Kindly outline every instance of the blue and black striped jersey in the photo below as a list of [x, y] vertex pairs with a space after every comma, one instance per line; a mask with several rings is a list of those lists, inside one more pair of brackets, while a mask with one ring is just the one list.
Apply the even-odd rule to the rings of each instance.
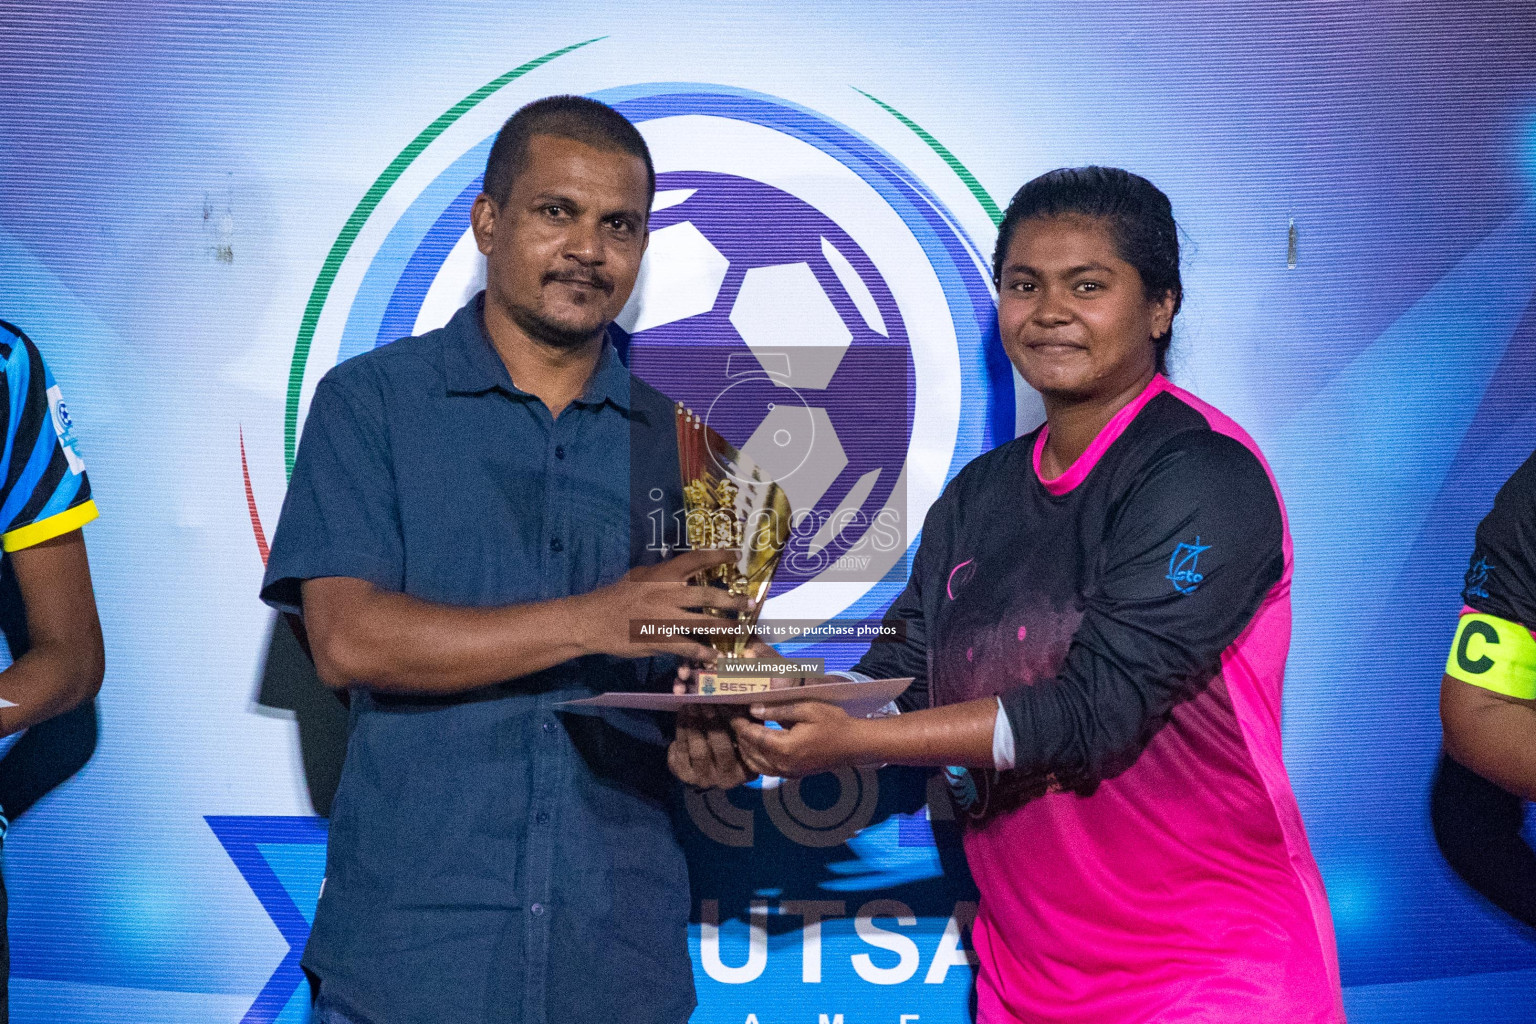
[[18, 328], [0, 319], [0, 357], [4, 362], [4, 375], [0, 382], [0, 410], [3, 414], [4, 430], [0, 450], [0, 546], [6, 553], [28, 548], [79, 528], [98, 516], [72, 424], [59, 388], [35, 344]]

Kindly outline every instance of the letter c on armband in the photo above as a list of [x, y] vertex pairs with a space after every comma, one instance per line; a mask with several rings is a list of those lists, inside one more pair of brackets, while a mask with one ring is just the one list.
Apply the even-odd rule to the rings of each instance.
[[1536, 638], [1524, 625], [1491, 615], [1470, 612], [1462, 615], [1445, 668], [1445, 674], [1464, 682], [1503, 695], [1525, 700], [1536, 699]]

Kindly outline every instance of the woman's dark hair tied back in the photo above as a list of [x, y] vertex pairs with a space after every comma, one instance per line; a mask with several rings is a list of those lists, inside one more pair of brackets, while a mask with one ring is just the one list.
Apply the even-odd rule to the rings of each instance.
[[[1120, 168], [1092, 166], [1051, 170], [1026, 183], [1014, 195], [1001, 222], [993, 262], [994, 284], [1000, 286], [1005, 255], [1019, 224], [1027, 220], [1063, 216], [1094, 217], [1109, 223], [1118, 256], [1138, 271], [1149, 299], [1173, 293], [1175, 315], [1182, 301], [1178, 231], [1168, 197], [1147, 179]], [[1166, 353], [1172, 341], [1172, 329], [1154, 341], [1157, 371], [1166, 374]]]

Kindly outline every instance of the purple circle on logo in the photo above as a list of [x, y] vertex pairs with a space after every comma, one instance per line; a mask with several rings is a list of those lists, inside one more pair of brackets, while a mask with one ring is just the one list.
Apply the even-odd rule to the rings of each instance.
[[[783, 486], [799, 521], [775, 580], [773, 593], [782, 593], [816, 576], [862, 542], [898, 483], [910, 444], [915, 391], [907, 329], [890, 288], [865, 251], [830, 217], [796, 196], [759, 181], [714, 172], [674, 172], [658, 175], [657, 189], [674, 200], [651, 218], [652, 245], [700, 270], [691, 277], [689, 301], [700, 307], [699, 280], [719, 287], [707, 309], [647, 327], [643, 315], [631, 340], [630, 366], [641, 378], [703, 416], [727, 441], [752, 456]], [[822, 529], [830, 519], [842, 529]]]

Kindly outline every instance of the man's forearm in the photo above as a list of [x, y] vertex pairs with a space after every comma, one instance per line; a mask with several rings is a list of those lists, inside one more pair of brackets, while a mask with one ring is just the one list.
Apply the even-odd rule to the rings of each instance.
[[535, 673], [591, 651], [581, 640], [583, 632], [579, 600], [570, 598], [495, 608], [469, 608], [439, 604], [379, 589], [357, 580], [333, 578], [307, 581], [304, 585], [305, 618], [317, 671], [326, 685], [337, 688], [359, 685], [386, 692], [444, 694], [461, 692]]
[[615, 582], [588, 593], [546, 601], [488, 608], [473, 608], [435, 603], [384, 590], [368, 582], [350, 577], [316, 577], [302, 582], [301, 599], [311, 652], [321, 679], [333, 689], [358, 685], [389, 692], [451, 694], [526, 676], [583, 655], [604, 653], [630, 659], [664, 654], [710, 662], [715, 652], [695, 637], [669, 636], [635, 642], [628, 627], [636, 620], [671, 620], [715, 626], [718, 614], [739, 614], [747, 600], [723, 589], [688, 583], [703, 571], [732, 560], [735, 551], [698, 549], [646, 567], [635, 567]]

